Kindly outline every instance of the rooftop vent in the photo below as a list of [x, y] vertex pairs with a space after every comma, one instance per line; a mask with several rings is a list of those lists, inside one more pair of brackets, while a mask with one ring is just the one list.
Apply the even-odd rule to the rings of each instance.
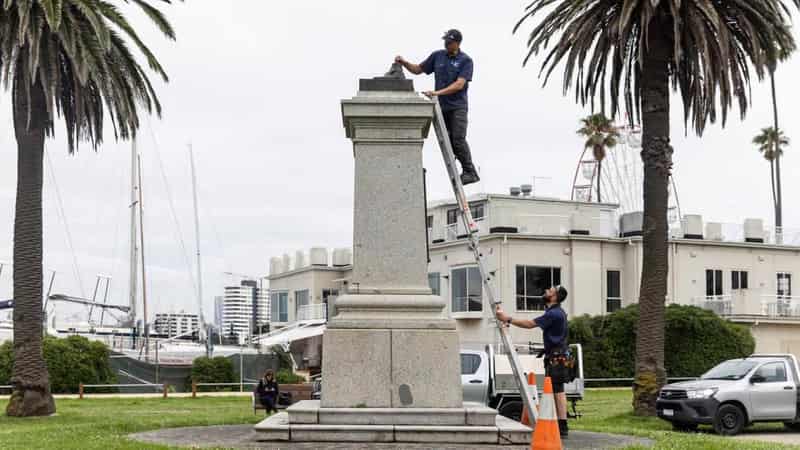
[[510, 187], [509, 192], [510, 190], [510, 195], [513, 196], [517, 197], [520, 196], [521, 192], [521, 190], [519, 187], [513, 186], [515, 187]]
[[524, 184], [520, 186], [520, 188], [523, 195], [523, 196], [528, 197], [531, 195], [532, 191], [532, 185], [528, 184]]

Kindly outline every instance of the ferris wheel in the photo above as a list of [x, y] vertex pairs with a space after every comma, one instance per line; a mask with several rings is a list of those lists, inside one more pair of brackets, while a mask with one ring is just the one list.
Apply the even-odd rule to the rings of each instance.
[[[616, 128], [620, 135], [617, 145], [607, 150], [606, 155], [601, 164], [596, 160], [590, 148], [584, 148], [577, 163], [571, 191], [571, 200], [582, 202], [598, 202], [618, 204], [620, 214], [643, 210], [643, 164], [640, 156], [642, 141], [641, 127], [630, 125]], [[680, 224], [682, 217], [675, 180], [670, 175], [669, 186], [668, 221], [671, 226]], [[598, 171], [600, 174], [598, 184]]]

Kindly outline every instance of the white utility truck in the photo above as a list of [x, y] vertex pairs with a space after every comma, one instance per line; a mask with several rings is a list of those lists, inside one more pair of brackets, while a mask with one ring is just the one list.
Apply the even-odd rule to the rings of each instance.
[[[475, 402], [487, 405], [497, 410], [499, 414], [518, 421], [521, 417], [523, 405], [507, 355], [499, 353], [489, 344], [482, 348], [472, 349], [463, 348], [460, 353], [463, 393], [465, 402]], [[540, 344], [530, 344], [526, 345], [516, 345], [522, 367], [526, 375], [532, 371], [536, 375], [536, 385], [541, 395], [544, 385], [544, 361], [537, 356], [544, 347]], [[582, 349], [578, 343], [570, 346], [577, 365], [577, 378], [565, 386], [565, 391], [572, 406], [572, 416], [578, 416], [576, 403], [583, 399], [584, 391]]]

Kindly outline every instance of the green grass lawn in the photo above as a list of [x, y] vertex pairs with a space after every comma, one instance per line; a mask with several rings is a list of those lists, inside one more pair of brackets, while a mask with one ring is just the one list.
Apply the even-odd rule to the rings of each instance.
[[[701, 427], [699, 433], [685, 433], [673, 432], [670, 423], [657, 418], [645, 418], [633, 416], [631, 404], [631, 390], [615, 390], [588, 389], [584, 403], [580, 403], [579, 410], [584, 416], [570, 423], [571, 429], [633, 435], [650, 438], [656, 442], [655, 449], [662, 450], [682, 449], [715, 450], [761, 450], [800, 449], [800, 446], [783, 446], [773, 443], [745, 442], [713, 434], [710, 427]], [[782, 424], [758, 424], [750, 429], [779, 431], [783, 429]], [[643, 447], [631, 447], [625, 450], [639, 449]]]
[[[16, 419], [0, 416], [0, 449], [159, 449], [168, 448], [130, 441], [126, 437], [129, 433], [172, 427], [254, 423], [263, 418], [263, 414], [253, 415], [250, 398], [244, 397], [201, 397], [196, 399], [184, 398], [156, 399], [107, 399], [57, 400], [58, 414], [52, 418]], [[800, 449], [771, 443], [752, 443], [720, 437], [706, 432], [690, 434], [672, 432], [669, 424], [655, 418], [639, 418], [631, 415], [630, 390], [587, 390], [586, 401], [581, 403], [582, 419], [570, 422], [573, 429], [626, 434], [647, 437], [656, 441], [655, 449], [747, 450]], [[781, 425], [757, 425], [759, 429], [780, 429]], [[0, 408], [5, 408], [5, 402], [0, 402]]]
[[[129, 433], [172, 427], [255, 423], [264, 417], [263, 411], [254, 416], [249, 397], [198, 397], [197, 399], [185, 398], [155, 399], [107, 399], [57, 400], [57, 414], [53, 417], [26, 419], [19, 419], [0, 416], [0, 449], [136, 449], [164, 449], [168, 447], [130, 441], [126, 437]], [[5, 402], [0, 402], [0, 406], [5, 410]]]

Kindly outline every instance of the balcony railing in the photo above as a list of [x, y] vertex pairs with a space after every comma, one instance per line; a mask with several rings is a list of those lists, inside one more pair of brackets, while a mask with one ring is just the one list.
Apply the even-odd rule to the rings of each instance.
[[318, 304], [305, 305], [298, 307], [297, 318], [298, 321], [327, 320], [327, 305], [324, 303], [316, 303]]
[[733, 303], [730, 295], [719, 295], [717, 296], [705, 296], [692, 298], [692, 305], [700, 307], [709, 310], [721, 316], [729, 316], [733, 314]]
[[783, 318], [787, 317], [792, 318], [800, 318], [800, 297], [769, 295], [763, 295], [761, 300], [762, 310], [762, 315], [772, 318]]
[[[459, 239], [459, 237], [467, 235], [467, 232], [460, 217], [459, 217], [457, 222], [454, 224], [444, 225], [444, 239], [447, 241], [451, 241]], [[478, 227], [478, 233], [483, 232], [489, 229], [484, 227], [484, 223], [488, 223], [487, 219], [485, 216], [475, 220], [475, 222]]]

